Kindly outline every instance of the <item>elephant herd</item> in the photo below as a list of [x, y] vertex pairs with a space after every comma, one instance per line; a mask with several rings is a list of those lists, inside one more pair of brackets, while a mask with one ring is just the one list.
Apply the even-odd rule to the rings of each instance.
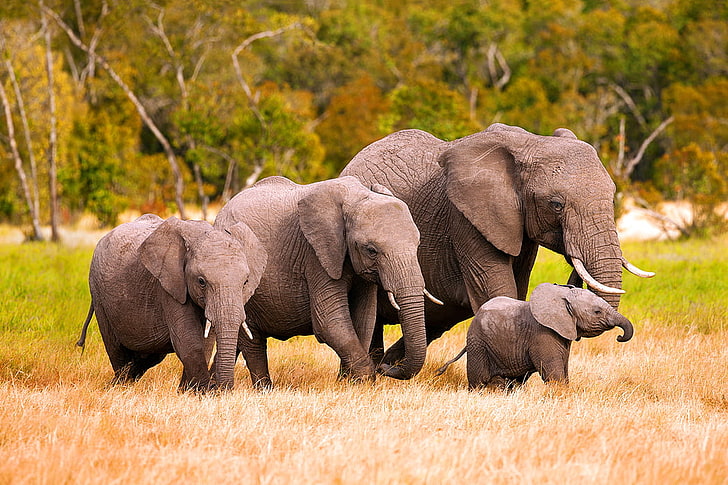
[[[213, 224], [147, 215], [115, 228], [97, 243], [88, 275], [92, 302], [77, 345], [84, 346], [88, 326], [95, 313], [116, 382], [135, 380], [173, 351], [183, 363], [180, 390], [232, 389], [237, 356], [242, 353], [255, 388], [272, 387], [267, 358], [267, 337], [286, 339], [298, 335], [311, 335], [330, 346], [340, 358], [340, 376], [356, 380], [373, 380], [376, 374], [409, 380], [423, 368], [428, 344], [459, 322], [474, 316], [461, 357], [467, 350], [469, 387], [493, 386], [511, 388], [538, 371], [544, 380], [568, 381], [569, 343], [582, 337], [594, 337], [618, 325], [623, 331], [620, 341], [630, 340], [633, 330], [629, 320], [617, 313], [622, 283], [622, 267], [643, 278], [654, 275], [632, 266], [622, 255], [615, 225], [613, 203], [615, 186], [592, 147], [563, 127], [550, 136], [539, 136], [516, 127], [496, 123], [483, 131], [448, 143], [420, 130], [399, 131], [371, 144], [353, 158], [338, 178], [304, 185], [274, 175], [237, 194], [221, 210]], [[524, 302], [539, 245], [561, 254], [574, 268], [567, 285], [538, 285], [530, 302]], [[402, 338], [385, 351], [382, 331], [385, 324], [401, 324]]]

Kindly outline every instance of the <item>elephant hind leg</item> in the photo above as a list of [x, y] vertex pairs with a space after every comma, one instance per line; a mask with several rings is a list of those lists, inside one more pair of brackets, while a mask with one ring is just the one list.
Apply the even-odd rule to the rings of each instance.
[[165, 353], [157, 354], [140, 354], [129, 350], [122, 347], [121, 350], [126, 356], [122, 365], [111, 363], [114, 368], [115, 376], [112, 382], [118, 384], [135, 381], [141, 378], [147, 370], [161, 362], [166, 355]]

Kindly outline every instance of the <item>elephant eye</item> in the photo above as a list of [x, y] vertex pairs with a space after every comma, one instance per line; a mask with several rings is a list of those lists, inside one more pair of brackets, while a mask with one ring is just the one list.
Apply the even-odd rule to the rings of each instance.
[[368, 245], [364, 247], [366, 251], [371, 258], [376, 257], [378, 253], [377, 249], [374, 246]]
[[553, 200], [549, 202], [549, 203], [552, 209], [557, 212], [561, 212], [564, 208], [564, 204], [562, 202], [555, 200]]
[[206, 280], [202, 277], [199, 277], [198, 280], [199, 285], [203, 288], [205, 288], [207, 284]]
[[599, 315], [603, 312], [599, 309], [596, 309], [594, 313], [598, 315]]

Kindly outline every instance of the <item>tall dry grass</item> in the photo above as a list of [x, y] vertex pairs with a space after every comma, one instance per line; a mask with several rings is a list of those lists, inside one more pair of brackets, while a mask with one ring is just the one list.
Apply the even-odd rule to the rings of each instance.
[[[467, 391], [463, 359], [438, 378], [433, 371], [464, 344], [466, 324], [460, 325], [430, 346], [425, 370], [409, 382], [381, 378], [374, 384], [352, 384], [335, 380], [338, 363], [333, 351], [309, 337], [270, 343], [271, 372], [277, 388], [265, 394], [252, 391], [246, 369], [238, 364], [236, 390], [216, 397], [176, 393], [181, 366], [173, 355], [133, 385], [108, 387], [111, 370], [94, 323], [84, 355], [73, 347], [87, 304], [83, 279], [90, 252], [80, 251], [69, 256], [43, 246], [0, 250], [2, 266], [11, 262], [29, 269], [10, 274], [0, 266], [0, 278], [16, 282], [15, 303], [0, 304], [0, 483], [380, 483], [728, 483], [728, 330], [725, 323], [725, 300], [719, 299], [728, 275], [727, 241], [716, 251], [710, 243], [662, 244], [625, 251], [637, 264], [661, 272], [653, 282], [624, 277], [628, 292], [621, 310], [638, 325], [634, 340], [623, 344], [615, 341], [617, 331], [573, 344], [569, 387], [546, 386], [535, 376], [521, 389], [511, 393]], [[547, 254], [540, 258], [534, 283], [565, 279], [565, 267], [557, 257]], [[53, 294], [52, 286], [68, 279], [72, 289], [65, 298]], [[29, 278], [40, 266], [50, 273], [26, 286], [15, 278]], [[388, 329], [388, 340], [396, 339], [396, 331]]]

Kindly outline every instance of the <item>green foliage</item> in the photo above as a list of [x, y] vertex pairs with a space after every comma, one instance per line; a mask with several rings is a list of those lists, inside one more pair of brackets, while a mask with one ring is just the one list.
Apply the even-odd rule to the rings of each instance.
[[[182, 166], [186, 201], [197, 199], [193, 170], [199, 167], [206, 196], [220, 198], [224, 187], [240, 190], [251, 174], [282, 174], [304, 183], [333, 176], [365, 145], [394, 130], [417, 127], [449, 140], [478, 131], [495, 121], [518, 125], [544, 135], [563, 125], [596, 147], [609, 167], [623, 154], [629, 159], [662, 121], [674, 115], [674, 124], [653, 141], [638, 166], [618, 183], [625, 191], [634, 180], [658, 187], [667, 198], [686, 193], [678, 167], [688, 154], [720, 164], [727, 150], [728, 56], [728, 5], [716, 0], [676, 0], [649, 2], [588, 0], [532, 2], [457, 0], [382, 2], [378, 0], [317, 2], [137, 0], [109, 3], [104, 15], [101, 1], [79, 2], [80, 13], [47, 1], [86, 45], [94, 39], [96, 52], [104, 57], [139, 99], [149, 115], [170, 142]], [[104, 224], [111, 224], [124, 207], [158, 210], [174, 205], [174, 177], [160, 145], [116, 82], [99, 66], [89, 69], [88, 54], [74, 45], [63, 30], [52, 24], [59, 111], [61, 202], [65, 212], [92, 211]], [[48, 126], [42, 38], [33, 35], [40, 27], [38, 8], [13, 0], [0, 7], [0, 31], [27, 105], [35, 159], [45, 160]], [[25, 209], [11, 161], [4, 119], [0, 119], [1, 218], [18, 221]], [[42, 213], [47, 213], [46, 164], [39, 163]], [[5, 65], [0, 66], [0, 79], [14, 98]], [[240, 72], [234, 70], [231, 56], [236, 47]], [[620, 120], [625, 120], [625, 138], [619, 135]], [[707, 185], [700, 182], [694, 192], [704, 193]]]

